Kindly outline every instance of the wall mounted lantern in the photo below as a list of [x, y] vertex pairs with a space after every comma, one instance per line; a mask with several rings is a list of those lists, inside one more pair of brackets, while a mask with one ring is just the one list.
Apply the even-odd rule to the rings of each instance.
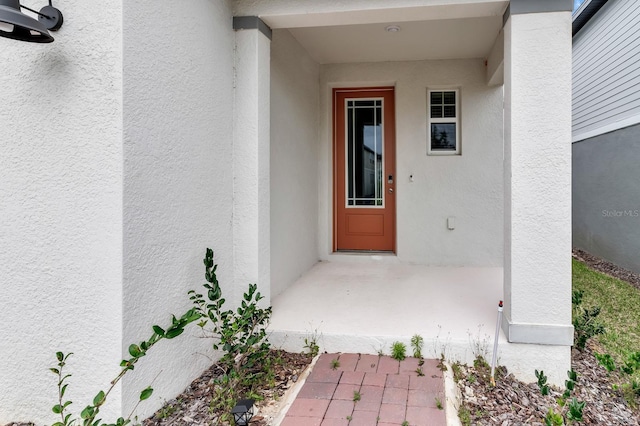
[[249, 425], [249, 422], [253, 416], [253, 408], [254, 400], [250, 399], [246, 399], [244, 400], [239, 400], [231, 412], [234, 418], [234, 421], [237, 426], [245, 426]]
[[[62, 13], [51, 4], [51, 0], [49, 0], [49, 5], [42, 8], [39, 12], [21, 5], [19, 0], [0, 0], [0, 36], [13, 39], [30, 42], [45, 43], [53, 42], [54, 38], [50, 35], [48, 31], [56, 31], [63, 25], [63, 18]], [[26, 15], [21, 12], [21, 8], [28, 10], [38, 15], [38, 20]]]

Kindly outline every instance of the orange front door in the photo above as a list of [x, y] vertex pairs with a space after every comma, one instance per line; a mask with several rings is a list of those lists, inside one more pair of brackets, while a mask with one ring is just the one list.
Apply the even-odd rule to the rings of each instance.
[[395, 122], [394, 87], [383, 88], [333, 89], [334, 178], [334, 250], [383, 251], [395, 251]]

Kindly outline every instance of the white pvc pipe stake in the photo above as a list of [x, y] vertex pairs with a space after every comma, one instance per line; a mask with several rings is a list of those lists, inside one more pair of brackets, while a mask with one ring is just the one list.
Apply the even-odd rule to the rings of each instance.
[[503, 301], [500, 301], [498, 305], [498, 313], [497, 320], [495, 337], [493, 350], [493, 354], [491, 366], [491, 375], [490, 380], [492, 386], [495, 386], [495, 369], [497, 361], [497, 353], [499, 336], [503, 310]]

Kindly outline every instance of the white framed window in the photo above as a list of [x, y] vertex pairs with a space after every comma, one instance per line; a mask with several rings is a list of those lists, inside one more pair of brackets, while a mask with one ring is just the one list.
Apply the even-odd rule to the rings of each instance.
[[427, 89], [427, 135], [428, 155], [460, 155], [461, 132], [460, 127], [460, 89]]

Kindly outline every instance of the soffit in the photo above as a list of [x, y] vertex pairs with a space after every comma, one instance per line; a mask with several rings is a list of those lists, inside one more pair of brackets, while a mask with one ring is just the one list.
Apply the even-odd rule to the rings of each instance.
[[[315, 27], [289, 28], [290, 32], [307, 51], [314, 60], [321, 64], [337, 63], [395, 61], [406, 61], [432, 59], [447, 59], [486, 58], [490, 51], [502, 27], [502, 15], [472, 18], [399, 22], [397, 21], [352, 25], [342, 25]], [[389, 32], [384, 29], [390, 25], [398, 25], [401, 29], [397, 32]]]

